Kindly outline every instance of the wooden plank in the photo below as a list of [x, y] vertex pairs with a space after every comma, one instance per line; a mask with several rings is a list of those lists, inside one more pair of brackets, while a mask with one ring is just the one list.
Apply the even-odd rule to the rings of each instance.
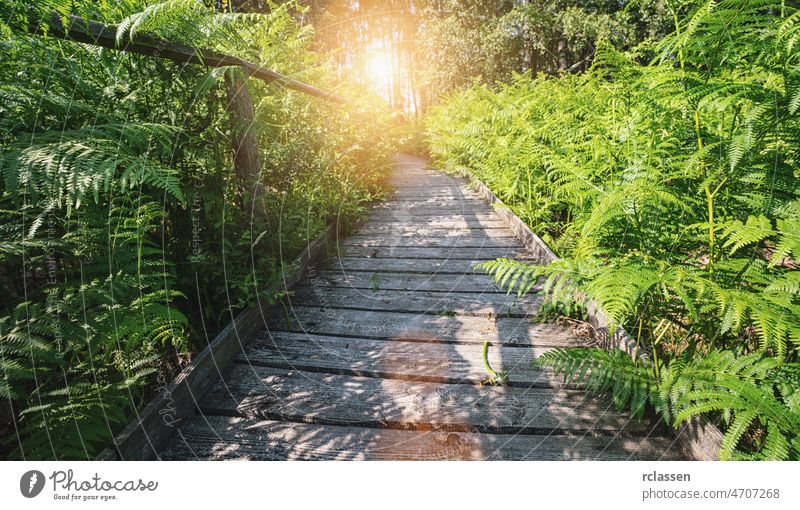
[[614, 436], [516, 435], [446, 432], [426, 432], [358, 427], [342, 427], [267, 420], [257, 420], [237, 417], [197, 416], [181, 427], [180, 436], [163, 455], [164, 459], [181, 460], [425, 460], [685, 460], [685, 456], [676, 448], [671, 439], [658, 437], [646, 438]]
[[287, 299], [291, 306], [297, 305], [331, 307], [338, 309], [361, 310], [380, 310], [396, 312], [440, 314], [444, 313], [460, 315], [493, 317], [497, 316], [520, 317], [533, 317], [540, 310], [541, 298], [535, 294], [529, 294], [521, 298], [497, 293], [488, 294], [420, 291], [406, 292], [394, 290], [371, 289], [367, 290], [337, 287], [312, 283], [296, 287]]
[[438, 194], [453, 194], [456, 196], [465, 196], [466, 194], [475, 193], [475, 191], [467, 188], [458, 183], [440, 183], [415, 186], [406, 184], [398, 186], [387, 181], [388, 190], [387, 195], [393, 193], [401, 196], [405, 195], [421, 197], [422, 196], [435, 196]]
[[589, 397], [586, 392], [566, 389], [475, 386], [430, 383], [343, 375], [242, 365], [236, 365], [226, 378], [215, 385], [203, 399], [201, 411], [207, 414], [239, 415], [243, 417], [336, 425], [352, 425], [410, 430], [441, 430], [465, 432], [474, 431], [507, 434], [562, 434], [566, 433], [619, 434], [645, 436], [665, 434], [663, 427], [632, 419], [628, 413], [616, 412], [610, 398]]
[[506, 229], [507, 227], [503, 221], [498, 218], [479, 220], [468, 218], [446, 219], [423, 218], [418, 216], [413, 216], [406, 220], [400, 220], [389, 218], [382, 220], [372, 218], [359, 226], [367, 231], [372, 230], [378, 231], [383, 230], [424, 228], [431, 229], [446, 229], [451, 230], [458, 229], [466, 231], [489, 229]]
[[407, 187], [423, 187], [429, 185], [438, 185], [442, 186], [449, 185], [454, 185], [460, 187], [465, 186], [466, 182], [460, 178], [440, 173], [433, 173], [431, 174], [415, 174], [402, 175], [394, 174], [388, 179], [388, 183], [399, 188]]
[[481, 210], [487, 210], [487, 202], [480, 196], [470, 197], [458, 196], [450, 198], [434, 195], [428, 196], [418, 196], [414, 198], [396, 197], [393, 199], [378, 203], [374, 205], [375, 210], [386, 209], [398, 209], [428, 207], [437, 207], [458, 209], [465, 209], [478, 208]]
[[[418, 290], [450, 292], [501, 293], [505, 295], [506, 291], [497, 286], [491, 276], [482, 274], [465, 274], [461, 275], [439, 274], [433, 275], [385, 272], [371, 274], [367, 272], [348, 272], [319, 270], [313, 273], [312, 279], [317, 278], [321, 284], [359, 289], [401, 290], [405, 291]], [[538, 290], [537, 286], [532, 291]]]
[[[682, 423], [674, 433], [677, 438], [677, 442], [683, 449], [689, 458], [696, 460], [712, 461], [719, 460], [719, 452], [724, 435], [715, 423], [712, 422], [705, 417], [700, 418], [696, 417], [690, 421]], [[715, 422], [720, 423], [722, 418], [718, 418]]]
[[443, 199], [459, 199], [463, 198], [470, 199], [483, 199], [477, 192], [459, 187], [439, 187], [429, 190], [424, 190], [404, 187], [395, 189], [388, 192], [389, 199], [400, 200], [415, 200], [420, 199], [425, 200], [442, 198]]
[[493, 211], [489, 210], [478, 212], [464, 214], [459, 211], [447, 211], [440, 208], [436, 210], [415, 210], [411, 211], [389, 210], [375, 210], [370, 212], [370, 221], [416, 222], [431, 223], [442, 221], [470, 221], [474, 222], [491, 221], [497, 221], [498, 217]]
[[412, 224], [385, 224], [378, 226], [373, 224], [368, 227], [360, 227], [351, 235], [357, 237], [370, 237], [382, 239], [391, 238], [402, 240], [409, 238], [427, 238], [431, 239], [456, 238], [469, 240], [476, 239], [501, 239], [506, 240], [511, 239], [518, 240], [507, 228], [482, 228], [478, 229], [462, 228], [443, 228], [431, 227], [424, 224], [420, 225]]
[[338, 256], [373, 258], [400, 258], [423, 259], [445, 259], [449, 260], [460, 259], [464, 260], [491, 259], [502, 257], [509, 258], [525, 257], [528, 250], [510, 247], [447, 247], [443, 248], [437, 247], [416, 247], [398, 246], [382, 247], [360, 246], [340, 246], [338, 250]]
[[[453, 384], [478, 385], [489, 376], [483, 363], [482, 345], [478, 343], [444, 343], [433, 341], [376, 340], [368, 338], [331, 336], [308, 333], [280, 331], [265, 331], [237, 359], [240, 363], [281, 368], [371, 377]], [[530, 363], [533, 358], [549, 351], [551, 347], [521, 347], [504, 344], [490, 346], [486, 357], [494, 370], [505, 370], [509, 372], [509, 385], [520, 386], [560, 387], [564, 381], [552, 375], [552, 371], [531, 368]]]
[[[449, 248], [453, 247], [464, 248], [496, 247], [494, 248], [511, 247], [521, 249], [526, 247], [515, 237], [499, 237], [493, 238], [486, 236], [472, 236], [462, 235], [458, 236], [436, 237], [430, 235], [417, 237], [410, 235], [403, 236], [381, 235], [353, 235], [340, 240], [339, 244], [343, 246], [417, 246]], [[443, 250], [443, 255], [446, 255], [446, 250]]]
[[523, 318], [507, 317], [455, 316], [440, 314], [404, 313], [375, 310], [371, 311], [351, 310], [330, 306], [312, 306], [294, 305], [285, 313], [271, 317], [268, 325], [271, 330], [280, 330], [317, 333], [329, 335], [361, 337], [379, 339], [414, 339], [428, 342], [432, 341], [482, 344], [486, 340], [512, 345], [545, 346], [549, 347], [560, 346], [591, 345], [591, 341], [586, 338], [575, 336], [570, 327], [549, 323], [539, 323]]
[[438, 259], [373, 258], [357, 257], [340, 257], [335, 259], [330, 259], [324, 267], [328, 269], [347, 273], [351, 271], [363, 271], [379, 273], [384, 272], [401, 272], [421, 274], [450, 274], [454, 275], [475, 274], [485, 274], [477, 265], [494, 259], [492, 256], [475, 260], [459, 259]]
[[371, 209], [376, 212], [383, 211], [391, 211], [400, 214], [420, 214], [450, 212], [465, 215], [476, 213], [492, 212], [492, 209], [484, 202], [475, 202], [441, 203], [386, 202], [374, 205]]

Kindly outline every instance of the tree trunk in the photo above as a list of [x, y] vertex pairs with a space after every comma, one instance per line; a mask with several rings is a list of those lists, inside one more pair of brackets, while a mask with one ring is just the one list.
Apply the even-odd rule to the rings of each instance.
[[237, 72], [226, 73], [226, 82], [230, 112], [232, 144], [237, 185], [240, 193], [245, 199], [245, 205], [252, 208], [254, 197], [262, 194], [260, 179], [261, 166], [258, 141], [253, 129], [254, 123], [255, 111], [251, 96], [241, 73]]
[[560, 39], [558, 43], [558, 48], [557, 53], [559, 61], [559, 70], [565, 70], [568, 68], [567, 53], [567, 41], [564, 39]]

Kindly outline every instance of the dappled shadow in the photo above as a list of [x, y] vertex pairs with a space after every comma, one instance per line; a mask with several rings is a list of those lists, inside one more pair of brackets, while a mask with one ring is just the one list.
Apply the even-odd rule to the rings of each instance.
[[[373, 239], [364, 243], [351, 242], [329, 265], [309, 274], [290, 300], [285, 316], [277, 317], [201, 402], [202, 414], [181, 427], [182, 440], [176, 440], [164, 458], [261, 459], [504, 459], [519, 460], [679, 458], [662, 428], [647, 422], [634, 422], [625, 414], [614, 411], [610, 400], [562, 387], [550, 372], [530, 368], [530, 359], [555, 346], [585, 345], [588, 339], [574, 336], [565, 326], [530, 322], [540, 300], [534, 295], [521, 299], [499, 292], [489, 276], [471, 271], [475, 261], [482, 260], [483, 239], [496, 251], [484, 259], [495, 258], [502, 227], [492, 220], [489, 206], [471, 201], [468, 206], [441, 207], [442, 212], [416, 214], [413, 208], [394, 210], [389, 205], [381, 210], [393, 213], [382, 229], [377, 220], [350, 239]], [[464, 183], [456, 178], [423, 171], [419, 160], [400, 160], [395, 182], [411, 203], [429, 204], [428, 194], [451, 190], [451, 196], [464, 195]], [[487, 375], [481, 352], [484, 340], [490, 341], [488, 361], [496, 371], [509, 371], [509, 386], [480, 386]], [[509, 241], [505, 247], [511, 256], [520, 250], [519, 244]], [[370, 250], [357, 254], [347, 248], [364, 246]], [[480, 231], [485, 221], [496, 237]], [[447, 223], [463, 226], [447, 231]]]

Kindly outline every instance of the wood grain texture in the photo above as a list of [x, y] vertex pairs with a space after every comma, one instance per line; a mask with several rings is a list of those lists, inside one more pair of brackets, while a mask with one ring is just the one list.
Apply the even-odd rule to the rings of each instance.
[[475, 247], [467, 247], [455, 246], [444, 250], [440, 247], [420, 246], [340, 246], [337, 254], [341, 257], [388, 258], [430, 259], [441, 260], [473, 260], [492, 259], [500, 257], [509, 258], [523, 258], [528, 256], [527, 251], [514, 246], [506, 247], [487, 246]]
[[378, 287], [380, 280], [376, 280], [373, 289], [356, 289], [333, 286], [313, 282], [295, 288], [288, 300], [291, 305], [316, 306], [340, 309], [416, 313], [494, 317], [499, 315], [505, 317], [533, 317], [538, 311], [541, 305], [541, 296], [534, 294], [518, 297], [495, 293], [487, 294], [432, 291], [418, 291], [400, 292], [393, 290], [383, 290]]
[[[355, 337], [342, 337], [279, 331], [264, 333], [237, 358], [237, 362], [254, 365], [372, 377], [457, 384], [479, 385], [487, 376], [481, 353], [482, 343], [445, 343], [421, 339], [389, 341]], [[549, 350], [551, 346], [521, 348], [512, 344], [499, 344], [490, 346], [487, 357], [494, 370], [508, 370], [510, 385], [556, 387], [562, 383], [549, 371], [533, 368], [529, 365], [533, 358]]]
[[633, 420], [628, 414], [615, 411], [609, 398], [589, 396], [586, 392], [563, 389], [475, 386], [353, 376], [242, 365], [236, 365], [228, 376], [213, 387], [203, 401], [203, 410], [211, 413], [236, 414], [249, 418], [272, 419], [310, 423], [410, 430], [442, 430], [464, 432], [473, 431], [512, 434], [573, 434], [654, 436], [663, 434], [663, 428], [646, 422]]
[[437, 224], [424, 224], [405, 222], [378, 222], [370, 221], [362, 224], [359, 228], [357, 232], [362, 235], [375, 233], [380, 234], [397, 234], [428, 235], [439, 231], [448, 232], [459, 232], [463, 234], [480, 234], [484, 233], [490, 236], [496, 231], [503, 237], [507, 237], [508, 232], [504, 225], [498, 223], [486, 221], [481, 224], [474, 224], [471, 226], [465, 221], [442, 222]]
[[481, 214], [482, 218], [468, 217], [444, 217], [416, 216], [412, 215], [399, 218], [395, 218], [391, 216], [375, 214], [371, 215], [369, 221], [364, 224], [365, 228], [372, 227], [381, 228], [387, 230], [399, 228], [415, 229], [428, 228], [457, 229], [489, 229], [498, 228], [502, 229], [506, 228], [504, 223], [499, 218]]
[[369, 227], [363, 226], [353, 233], [354, 236], [372, 236], [380, 238], [387, 236], [403, 238], [409, 237], [452, 238], [466, 239], [475, 238], [502, 239], [514, 238], [506, 228], [466, 228], [444, 227], [430, 227], [426, 225], [402, 224], [379, 224], [371, 223]]
[[[270, 317], [265, 328], [235, 359], [226, 373], [197, 404], [198, 414], [181, 425], [162, 459], [329, 460], [333, 459], [386, 460], [480, 459], [531, 460], [580, 460], [683, 459], [688, 453], [666, 435], [666, 427], [652, 420], [634, 421], [609, 400], [566, 385], [552, 370], [532, 366], [533, 359], [554, 348], [598, 345], [590, 330], [532, 320], [543, 302], [537, 285], [523, 298], [505, 293], [476, 265], [501, 256], [534, 263], [550, 256], [506, 214], [488, 204], [485, 190], [467, 184], [465, 179], [428, 170], [420, 159], [399, 158], [390, 181], [397, 189], [387, 202], [371, 207], [369, 218], [348, 237], [338, 236], [334, 256], [312, 267], [285, 300], [284, 312]], [[488, 375], [482, 352], [485, 340], [489, 342], [486, 360], [494, 371], [507, 371], [507, 386], [482, 386]]]
[[[345, 287], [357, 289], [370, 289], [412, 291], [418, 290], [425, 291], [475, 293], [499, 293], [506, 295], [506, 291], [500, 288], [490, 276], [483, 274], [421, 274], [398, 272], [384, 272], [372, 274], [365, 272], [348, 272], [325, 270], [317, 270], [312, 273], [309, 279], [311, 284]], [[510, 294], [512, 299], [517, 294]]]
[[[454, 275], [477, 274], [484, 274], [486, 273], [476, 266], [494, 259], [490, 257], [483, 257], [476, 259], [445, 258], [441, 259], [416, 259], [388, 257], [384, 258], [353, 257], [343, 256], [329, 262], [322, 268], [347, 273], [353, 271], [365, 271], [378, 273], [391, 272], [403, 272], [411, 274], [447, 274]], [[517, 260], [527, 260], [524, 258], [516, 257]]]
[[470, 199], [481, 199], [481, 196], [476, 192], [471, 190], [454, 188], [444, 188], [440, 187], [433, 189], [425, 190], [403, 189], [398, 189], [393, 191], [388, 194], [387, 198], [400, 201], [407, 200], [420, 200], [443, 199], [449, 200]]
[[[407, 247], [431, 247], [454, 248], [501, 248], [506, 247], [524, 249], [524, 245], [515, 237], [511, 236], [501, 237], [491, 237], [487, 235], [464, 235], [456, 234], [438, 236], [430, 235], [425, 236], [403, 235], [353, 235], [339, 241], [341, 246]], [[442, 253], [442, 258], [447, 258], [447, 253]]]
[[440, 208], [432, 210], [377, 210], [370, 213], [370, 221], [381, 221], [404, 222], [426, 223], [430, 224], [442, 221], [470, 221], [477, 222], [490, 221], [498, 221], [498, 216], [491, 210], [466, 214], [460, 211], [450, 211]]
[[537, 435], [514, 435], [447, 432], [426, 432], [308, 424], [293, 422], [214, 416], [197, 416], [186, 424], [169, 449], [161, 457], [165, 459], [249, 460], [547, 460], [684, 460], [684, 456], [669, 438], [610, 437]]
[[537, 323], [526, 318], [508, 317], [500, 315], [491, 317], [483, 316], [452, 315], [445, 309], [438, 313], [391, 312], [380, 310], [354, 310], [336, 307], [334, 302], [326, 305], [314, 306], [294, 305], [283, 314], [277, 314], [270, 318], [269, 330], [306, 332], [336, 336], [349, 336], [380, 339], [406, 339], [443, 342], [475, 343], [482, 344], [485, 340], [513, 345], [548, 346], [575, 346], [590, 341], [582, 337], [575, 337], [570, 327], [549, 323]]

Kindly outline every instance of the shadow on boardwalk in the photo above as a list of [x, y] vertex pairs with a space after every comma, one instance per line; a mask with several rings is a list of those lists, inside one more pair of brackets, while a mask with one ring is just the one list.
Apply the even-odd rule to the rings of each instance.
[[[521, 299], [498, 290], [490, 277], [473, 271], [474, 263], [500, 256], [525, 256], [524, 249], [487, 206], [458, 179], [425, 169], [420, 159], [400, 158], [391, 181], [397, 190], [396, 200], [377, 206], [359, 232], [341, 241], [338, 256], [308, 275], [291, 297], [285, 316], [267, 318], [268, 327], [239, 357], [224, 378], [198, 404], [201, 412], [183, 425], [164, 458], [243, 459], [537, 459], [673, 459], [683, 457], [661, 426], [648, 422], [637, 422], [614, 410], [610, 400], [560, 386], [550, 373], [530, 368], [530, 359], [553, 347], [587, 344], [587, 339], [574, 336], [567, 327], [529, 321], [541, 301], [535, 293]], [[509, 371], [509, 387], [480, 386], [486, 375], [480, 349], [487, 338], [491, 343], [489, 361], [494, 369]]]

